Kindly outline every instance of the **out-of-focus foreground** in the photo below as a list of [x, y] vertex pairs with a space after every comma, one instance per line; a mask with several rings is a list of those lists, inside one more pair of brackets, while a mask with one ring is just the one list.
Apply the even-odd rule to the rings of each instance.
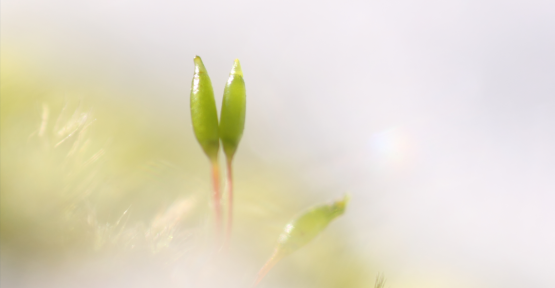
[[[170, 123], [149, 116], [144, 107], [115, 101], [104, 93], [83, 86], [70, 92], [57, 87], [11, 58], [5, 57], [2, 62], [1, 135], [1, 234], [2, 287], [247, 287], [254, 281], [257, 271], [271, 254], [279, 234], [287, 221], [310, 202], [299, 191], [306, 189], [295, 176], [278, 167], [266, 166], [251, 155], [245, 155], [237, 165], [236, 221], [231, 249], [215, 255], [213, 220], [208, 204], [211, 191], [208, 162], [190, 135], [190, 122]], [[369, 287], [374, 275], [367, 265], [349, 245], [349, 237], [339, 222], [320, 238], [307, 249], [284, 261], [267, 277], [268, 287]]]

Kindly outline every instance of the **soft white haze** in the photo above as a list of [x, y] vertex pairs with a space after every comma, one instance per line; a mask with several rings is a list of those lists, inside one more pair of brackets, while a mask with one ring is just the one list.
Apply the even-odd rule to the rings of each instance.
[[1, 21], [2, 48], [20, 51], [47, 69], [55, 68], [61, 82], [95, 81], [118, 88], [132, 85], [142, 93], [125, 99], [151, 105], [153, 112], [189, 127], [188, 98], [195, 54], [202, 56], [217, 91], [221, 91], [235, 57], [241, 60], [248, 92], [247, 127], [241, 149], [249, 150], [271, 164], [285, 165], [310, 184], [313, 194], [324, 200], [348, 191], [353, 199], [348, 216], [360, 250], [396, 279], [415, 279], [444, 275], [446, 283], [464, 283], [476, 287], [555, 288], [555, 2], [546, 0], [518, 1], [483, 0], [425, 1], [128, 1], [109, 0], [86, 1], [24, 1], [2, 0]]

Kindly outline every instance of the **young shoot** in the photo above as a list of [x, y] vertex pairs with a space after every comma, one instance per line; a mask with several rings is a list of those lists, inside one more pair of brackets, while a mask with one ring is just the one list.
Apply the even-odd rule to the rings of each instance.
[[227, 172], [227, 194], [228, 198], [227, 212], [226, 243], [230, 240], [233, 218], [233, 192], [232, 161], [243, 133], [245, 120], [246, 108], [246, 94], [245, 83], [243, 79], [243, 74], [239, 60], [236, 59], [233, 66], [226, 84], [224, 91], [220, 121], [220, 138], [222, 142], [224, 152], [226, 156]]
[[220, 234], [222, 225], [222, 215], [220, 201], [220, 182], [218, 158], [219, 146], [219, 130], [217, 110], [212, 85], [206, 69], [200, 57], [196, 56], [194, 60], [195, 67], [190, 96], [190, 104], [193, 129], [197, 140], [205, 153], [211, 161], [212, 168], [213, 188], [213, 203], [217, 233]]
[[273, 254], [259, 272], [256, 280], [253, 285], [254, 288], [264, 277], [275, 264], [284, 257], [290, 254], [304, 246], [308, 243], [324, 230], [332, 220], [343, 214], [349, 199], [347, 194], [341, 199], [328, 204], [319, 205], [309, 209], [298, 216], [286, 225], [278, 240], [278, 243]]

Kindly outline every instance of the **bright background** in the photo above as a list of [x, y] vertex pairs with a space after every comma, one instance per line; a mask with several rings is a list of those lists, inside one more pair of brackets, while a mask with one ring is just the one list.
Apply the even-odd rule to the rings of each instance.
[[[64, 164], [74, 145], [55, 150], [68, 131], [37, 141], [46, 108], [49, 117], [82, 128], [89, 120], [77, 120], [93, 115], [96, 141], [82, 165], [97, 161], [96, 154], [105, 150], [108, 168], [95, 168], [101, 173], [87, 203], [98, 216], [98, 226], [113, 224], [129, 205], [139, 206], [135, 222], [150, 222], [149, 215], [179, 202], [182, 195], [202, 208], [195, 226], [211, 216], [204, 196], [209, 190], [208, 166], [194, 140], [187, 106], [195, 54], [202, 57], [211, 77], [218, 102], [234, 58], [241, 60], [248, 92], [247, 126], [236, 160], [238, 231], [234, 250], [241, 263], [227, 284], [245, 288], [271, 250], [271, 244], [287, 220], [301, 208], [351, 193], [352, 199], [347, 213], [309, 249], [335, 252], [310, 264], [310, 251], [276, 268], [275, 277], [267, 279], [266, 287], [331, 287], [368, 287], [377, 271], [385, 272], [389, 287], [555, 287], [555, 46], [555, 5], [554, 1], [458, 1], [66, 1], [1, 1], [2, 119], [2, 287], [75, 287], [75, 283], [89, 283], [87, 287], [125, 287], [123, 280], [149, 278], [138, 268], [123, 276], [97, 282], [86, 280], [104, 270], [93, 268], [112, 261], [89, 256], [37, 256], [55, 246], [64, 251], [54, 231], [66, 223], [41, 215], [35, 190], [48, 200], [62, 188], [72, 190], [67, 179], [73, 169]], [[344, 275], [351, 265], [361, 271], [352, 284], [325, 281], [330, 274]], [[74, 240], [77, 252], [87, 248], [82, 235]], [[157, 175], [149, 181], [134, 170]], [[131, 191], [114, 201], [117, 189]], [[92, 170], [76, 178], [75, 187], [87, 177]], [[158, 190], [164, 190], [164, 200], [154, 200]], [[190, 268], [179, 266], [175, 275]]]

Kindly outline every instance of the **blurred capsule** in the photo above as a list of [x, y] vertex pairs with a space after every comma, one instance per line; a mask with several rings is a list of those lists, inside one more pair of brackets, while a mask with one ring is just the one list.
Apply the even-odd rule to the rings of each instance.
[[256, 287], [274, 265], [281, 259], [302, 247], [308, 243], [327, 227], [330, 222], [343, 214], [349, 199], [347, 194], [341, 199], [328, 204], [316, 206], [303, 213], [287, 224], [279, 238], [277, 246], [274, 253], [261, 269], [252, 287]]
[[221, 139], [224, 151], [229, 161], [232, 159], [236, 151], [242, 136], [244, 128], [246, 108], [246, 90], [240, 63], [238, 59], [236, 59], [225, 87], [222, 105], [220, 124], [220, 139]]
[[284, 256], [289, 254], [297, 250], [308, 243], [327, 227], [328, 224], [333, 220], [344, 213], [346, 205], [348, 201], [348, 196], [346, 195], [341, 199], [328, 204], [320, 205], [312, 208], [302, 214], [287, 224], [278, 241], [278, 245], [276, 249], [278, 253]]
[[215, 103], [214, 94], [211, 82], [205, 67], [200, 57], [196, 56], [194, 59], [195, 66], [194, 77], [193, 77], [190, 97], [191, 113], [193, 127], [196, 138], [207, 156], [214, 162], [217, 160], [219, 145], [219, 133], [217, 109]]

